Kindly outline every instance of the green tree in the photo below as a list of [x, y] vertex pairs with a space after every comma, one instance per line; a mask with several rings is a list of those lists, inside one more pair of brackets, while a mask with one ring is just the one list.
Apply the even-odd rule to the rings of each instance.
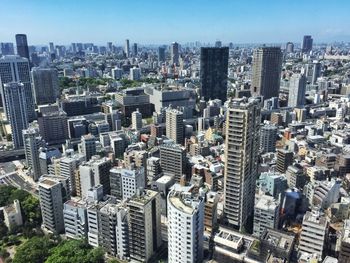
[[54, 242], [52, 241], [47, 237], [33, 237], [18, 247], [18, 248], [13, 259], [13, 263], [43, 263], [47, 259], [50, 254], [50, 249], [54, 246]]
[[23, 201], [21, 203], [22, 210], [26, 221], [30, 226], [35, 227], [40, 226], [42, 219], [41, 214], [40, 203], [38, 199], [31, 195], [30, 195]]
[[12, 192], [15, 190], [16, 190], [16, 188], [12, 186], [2, 185], [0, 185], [0, 207], [5, 206], [9, 204], [9, 201], [11, 197]]
[[63, 242], [56, 247], [51, 250], [51, 254], [48, 258], [45, 263], [104, 263], [104, 254], [101, 248], [93, 248], [88, 244], [86, 240], [68, 240]]

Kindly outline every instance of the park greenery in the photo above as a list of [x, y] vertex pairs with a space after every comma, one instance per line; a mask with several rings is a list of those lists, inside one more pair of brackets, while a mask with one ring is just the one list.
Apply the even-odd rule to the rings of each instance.
[[59, 237], [51, 235], [53, 236], [34, 237], [28, 240], [19, 247], [13, 259], [13, 263], [83, 263], [104, 263], [104, 254], [102, 248], [94, 248], [89, 245], [86, 240], [66, 240], [62, 241]]

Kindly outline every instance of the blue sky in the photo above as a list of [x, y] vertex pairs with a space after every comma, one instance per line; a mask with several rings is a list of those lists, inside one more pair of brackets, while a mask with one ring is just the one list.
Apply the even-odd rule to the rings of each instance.
[[1, 11], [0, 42], [10, 41], [14, 43], [14, 34], [19, 33], [27, 33], [29, 44], [45, 44], [52, 41], [56, 44], [68, 44], [72, 42], [93, 42], [97, 44], [105, 44], [108, 40], [121, 45], [127, 37], [132, 42], [147, 44], [161, 44], [176, 41], [182, 43], [195, 41], [212, 42], [219, 40], [236, 43], [279, 43], [289, 41], [296, 41], [300, 42], [304, 34], [311, 34], [316, 42], [350, 41], [350, 0], [340, 0], [236, 0], [134, 0], [0, 0]]

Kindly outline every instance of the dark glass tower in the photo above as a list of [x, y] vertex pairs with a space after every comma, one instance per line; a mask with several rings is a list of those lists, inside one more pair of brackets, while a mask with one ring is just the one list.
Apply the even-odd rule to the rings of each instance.
[[201, 48], [200, 65], [201, 96], [206, 100], [213, 99], [219, 99], [225, 102], [227, 98], [227, 87], [228, 69], [228, 65], [229, 47], [223, 47], [219, 48], [217, 47], [204, 47], [206, 48]]
[[309, 35], [305, 35], [303, 38], [302, 48], [302, 52], [305, 53], [307, 53], [311, 51], [312, 50], [313, 42], [313, 38]]
[[27, 58], [28, 60], [29, 61], [30, 61], [28, 45], [27, 40], [27, 36], [24, 34], [16, 34], [15, 39], [16, 37], [17, 54], [21, 57]]

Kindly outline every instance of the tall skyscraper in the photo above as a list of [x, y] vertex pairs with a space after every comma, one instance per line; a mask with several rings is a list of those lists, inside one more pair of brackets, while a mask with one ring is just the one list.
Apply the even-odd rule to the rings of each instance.
[[0, 43], [0, 49], [1, 53], [3, 56], [8, 55], [14, 55], [14, 48], [13, 43]]
[[182, 177], [186, 170], [186, 153], [184, 148], [179, 145], [173, 144], [165, 144], [160, 146], [160, 162], [162, 171], [170, 174], [173, 175], [176, 181], [179, 182], [181, 177]]
[[200, 64], [200, 76], [201, 92], [201, 96], [206, 100], [215, 99], [219, 99], [223, 102], [225, 102], [227, 98], [227, 87], [228, 69], [228, 65], [229, 47], [202, 48], [201, 47]]
[[161, 46], [163, 47], [159, 47], [158, 50], [158, 61], [161, 62], [165, 62], [166, 57], [165, 54], [165, 47]]
[[16, 34], [15, 37], [16, 39], [17, 53], [20, 57], [27, 58], [29, 63], [29, 61], [30, 61], [29, 50], [28, 46], [27, 37], [25, 34]]
[[2, 86], [1, 89], [2, 101], [7, 118], [9, 117], [8, 115], [6, 99], [4, 95], [4, 89], [3, 85], [7, 83], [14, 82], [19, 82], [23, 84], [24, 88], [26, 104], [26, 109], [28, 116], [28, 121], [31, 122], [36, 118], [34, 102], [34, 98], [32, 90], [30, 75], [30, 67], [27, 59], [14, 55], [10, 55], [8, 56], [4, 56], [0, 58], [0, 78]]
[[126, 39], [125, 42], [124, 53], [125, 51], [126, 57], [128, 57], [130, 56], [130, 46], [129, 39]]
[[183, 142], [183, 135], [184, 131], [183, 124], [183, 113], [175, 109], [168, 109], [166, 112], [166, 136], [170, 139], [171, 139], [177, 144], [182, 144]]
[[170, 49], [171, 57], [171, 64], [179, 65], [179, 44], [177, 42], [173, 42], [171, 45], [171, 51]]
[[286, 52], [289, 53], [293, 53], [294, 51], [294, 44], [291, 42], [287, 42], [286, 47]]
[[6, 103], [6, 107], [9, 121], [11, 126], [12, 136], [13, 143], [15, 148], [20, 148], [24, 145], [23, 142], [22, 130], [27, 129], [28, 125], [28, 115], [25, 95], [25, 86], [21, 83], [12, 82], [3, 85], [4, 89], [4, 96]]
[[112, 42], [107, 42], [107, 51], [111, 53], [113, 52], [113, 46]]
[[251, 91], [252, 96], [263, 96], [264, 100], [279, 96], [280, 81], [281, 75], [282, 55], [280, 47], [262, 47], [254, 50], [253, 57]]
[[49, 45], [49, 50], [50, 54], [54, 54], [55, 52], [55, 47], [53, 42], [50, 42]]
[[305, 75], [295, 74], [290, 78], [289, 83], [289, 91], [288, 106], [291, 107], [296, 107], [303, 106], [305, 103], [306, 82], [306, 78]]
[[307, 53], [311, 51], [312, 50], [313, 42], [313, 38], [309, 35], [305, 35], [303, 38], [302, 47], [302, 51], [303, 53]]
[[63, 187], [61, 182], [51, 179], [46, 178], [39, 182], [39, 192], [40, 204], [42, 213], [43, 225], [46, 229], [53, 233], [60, 234], [64, 229], [63, 206], [62, 188]]
[[24, 151], [25, 149], [26, 165], [30, 168], [31, 168], [30, 172], [32, 177], [34, 181], [38, 181], [38, 180], [41, 175], [39, 152], [40, 147], [45, 147], [44, 141], [40, 135], [38, 130], [34, 128], [29, 128], [23, 131]]
[[31, 72], [32, 77], [35, 100], [37, 105], [54, 103], [59, 96], [59, 90], [58, 73], [56, 69], [51, 68], [33, 68]]
[[138, 48], [137, 43], [134, 43], [133, 46], [132, 53], [134, 57], [136, 57], [138, 53]]
[[249, 218], [253, 215], [254, 205], [255, 186], [258, 170], [258, 166], [260, 126], [260, 108], [259, 101], [255, 99], [248, 100], [246, 99], [237, 99], [230, 102], [227, 112], [226, 124], [225, 161], [224, 188], [224, 194], [225, 202], [224, 209], [228, 223], [236, 229], [243, 230]]
[[172, 190], [167, 197], [168, 216], [167, 214], [168, 222], [168, 259], [169, 263], [182, 262], [202, 262], [203, 258], [203, 243], [204, 221], [204, 202], [203, 198], [187, 192]]
[[162, 242], [161, 237], [161, 222], [160, 193], [150, 190], [142, 190], [135, 195], [126, 204], [129, 209], [129, 243], [130, 257], [133, 261], [142, 262], [148, 262], [151, 257], [154, 253], [161, 245]]

